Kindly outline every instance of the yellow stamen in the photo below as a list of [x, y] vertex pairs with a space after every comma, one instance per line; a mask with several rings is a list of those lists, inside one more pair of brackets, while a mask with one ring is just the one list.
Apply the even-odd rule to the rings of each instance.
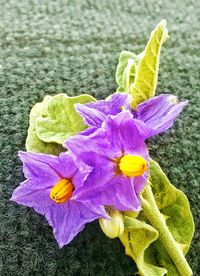
[[74, 188], [71, 181], [68, 179], [61, 179], [61, 180], [57, 182], [51, 190], [50, 193], [50, 198], [56, 202], [56, 203], [61, 204], [59, 203], [64, 203], [66, 201], [71, 197], [73, 192], [73, 188]]
[[132, 177], [137, 176], [141, 176], [147, 170], [148, 164], [147, 166], [147, 162], [143, 157], [139, 156], [129, 155], [125, 155], [120, 159], [119, 164], [119, 168], [122, 173], [127, 176]]
[[171, 95], [170, 98], [170, 103], [173, 105], [178, 103], [178, 98], [175, 96]]
[[121, 111], [125, 111], [126, 109], [124, 105], [123, 105], [120, 107]]

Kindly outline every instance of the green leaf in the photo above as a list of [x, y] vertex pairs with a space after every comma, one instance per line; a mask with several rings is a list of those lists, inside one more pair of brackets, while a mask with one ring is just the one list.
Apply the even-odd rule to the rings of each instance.
[[168, 37], [168, 33], [166, 27], [166, 21], [162, 20], [151, 34], [151, 36], [139, 62], [135, 77], [134, 83], [131, 87], [131, 95], [133, 96], [133, 100], [131, 104], [132, 108], [136, 109], [137, 105], [142, 102], [154, 96], [156, 88], [159, 65], [159, 61], [160, 57], [161, 47]]
[[28, 135], [26, 141], [26, 147], [27, 151], [45, 153], [57, 155], [63, 150], [62, 146], [59, 145], [54, 143], [46, 143], [40, 140], [37, 135], [36, 132], [36, 123], [37, 119], [41, 117], [42, 115], [47, 109], [48, 104], [52, 97], [50, 96], [46, 96], [43, 101], [34, 105], [30, 113], [29, 120], [29, 124]]
[[[151, 160], [150, 167], [150, 180], [152, 184], [152, 189], [157, 206], [165, 219], [166, 224], [172, 235], [177, 244], [180, 247], [184, 254], [186, 254], [188, 250], [191, 243], [194, 232], [194, 224], [188, 200], [184, 193], [172, 185], [160, 167], [155, 161]], [[157, 255], [157, 264], [165, 267], [168, 271], [167, 275], [172, 276], [180, 275], [177, 269], [160, 239], [158, 239], [150, 246], [146, 252], [146, 257], [153, 255], [156, 257]]]
[[[142, 205], [143, 209], [137, 217], [137, 213], [126, 212], [124, 218], [126, 231], [120, 238], [126, 249], [126, 253], [132, 257], [135, 261], [141, 274], [146, 276], [153, 275], [157, 276], [165, 274], [163, 270], [159, 270], [161, 267], [167, 270], [167, 276], [178, 276], [182, 275], [178, 270], [175, 264], [176, 260], [170, 257], [168, 251], [171, 247], [173, 252], [176, 246], [181, 253], [180, 256], [187, 253], [189, 247], [194, 233], [194, 224], [192, 215], [190, 211], [189, 203], [184, 193], [172, 185], [156, 161], [151, 160], [150, 165], [150, 179], [152, 190], [153, 201], [154, 201], [159, 214], [155, 214], [155, 207], [146, 194], [146, 187], [142, 195], [144, 199]], [[167, 248], [165, 240], [171, 240], [163, 236], [163, 232], [159, 231], [162, 227], [167, 228], [173, 241], [172, 245], [168, 244]], [[140, 225], [142, 230], [138, 233], [138, 225]], [[152, 273], [152, 265], [155, 270]], [[186, 273], [185, 275], [190, 275], [192, 274]], [[142, 223], [143, 227], [139, 224]], [[148, 202], [145, 205], [144, 202]], [[143, 237], [141, 241], [141, 236]], [[173, 247], [173, 242], [175, 246]]]
[[72, 136], [85, 129], [87, 127], [83, 124], [81, 116], [77, 113], [74, 106], [76, 103], [80, 103], [84, 104], [96, 100], [89, 95], [82, 95], [75, 97], [69, 97], [64, 94], [60, 94], [55, 96], [50, 99], [47, 106], [47, 110], [45, 111], [41, 117], [37, 118], [36, 125], [36, 132], [39, 139], [47, 143], [52, 143], [63, 144], [66, 139]]
[[121, 241], [125, 247], [126, 254], [133, 258], [137, 265], [140, 275], [156, 276], [161, 276], [166, 274], [166, 269], [156, 266], [155, 266], [150, 263], [146, 262], [145, 257], [145, 252], [146, 248], [148, 248], [150, 244], [158, 238], [158, 232], [151, 226], [147, 224], [136, 219], [130, 217], [124, 216], [125, 229], [124, 233], [119, 237]]
[[130, 93], [130, 87], [133, 83], [135, 78], [135, 74], [137, 69], [137, 65], [139, 61], [139, 56], [138, 56], [131, 52], [127, 51], [123, 51], [120, 53], [119, 60], [119, 61], [116, 72], [116, 81], [118, 85], [117, 91], [121, 92], [125, 92]]
[[166, 223], [175, 239], [178, 243], [182, 245], [184, 253], [186, 254], [189, 248], [192, 238], [194, 234], [194, 223], [189, 204], [188, 200], [185, 194], [181, 191], [171, 184], [167, 177], [157, 162], [156, 162], [151, 159], [150, 168], [150, 176], [151, 176], [150, 180], [152, 184], [152, 189], [156, 203], [162, 214], [167, 218]]

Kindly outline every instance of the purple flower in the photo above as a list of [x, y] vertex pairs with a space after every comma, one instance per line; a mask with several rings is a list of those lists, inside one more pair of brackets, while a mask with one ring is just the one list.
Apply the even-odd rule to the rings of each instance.
[[146, 139], [152, 136], [163, 132], [169, 128], [173, 125], [174, 121], [179, 115], [185, 106], [187, 105], [188, 101], [178, 102], [177, 97], [169, 94], [162, 94], [158, 96], [152, 98], [142, 103], [137, 106], [137, 111], [131, 110], [130, 106], [131, 96], [123, 93], [116, 93], [108, 100], [103, 100], [86, 104], [77, 104], [76, 107], [77, 112], [83, 117], [84, 123], [92, 127], [82, 134], [87, 135], [92, 132], [97, 128], [101, 126], [102, 122], [106, 119], [108, 115], [115, 115], [122, 111], [127, 109], [131, 111], [134, 119], [137, 119], [144, 123], [143, 127], [146, 131]]
[[144, 142], [145, 136], [145, 132], [142, 128], [142, 126], [138, 120], [133, 120], [131, 113], [129, 111], [125, 111], [113, 116], [109, 115], [100, 128], [99, 128], [93, 133], [87, 136], [80, 134], [70, 138], [65, 144], [66, 146], [71, 152], [80, 171], [85, 169], [90, 170], [90, 172], [84, 184], [84, 187], [80, 187], [77, 195], [80, 195], [82, 199], [89, 199], [99, 205], [112, 205], [118, 210], [132, 210], [136, 211], [140, 210], [141, 206], [139, 195], [145, 184], [149, 173], [148, 170], [148, 163], [149, 157], [147, 148]]
[[11, 200], [23, 205], [34, 208], [35, 211], [45, 216], [48, 222], [53, 228], [53, 232], [60, 248], [67, 244], [84, 228], [84, 224], [106, 215], [104, 208], [100, 206], [94, 205], [87, 201], [87, 200], [83, 203], [78, 199], [77, 194], [78, 189], [83, 186], [85, 180], [89, 174], [89, 170], [87, 169], [83, 172], [78, 171], [76, 166], [72, 159], [68, 153], [61, 153], [59, 157], [51, 155], [26, 152], [20, 152], [19, 155], [23, 163], [23, 168], [24, 174], [27, 179], [18, 187], [14, 190]]

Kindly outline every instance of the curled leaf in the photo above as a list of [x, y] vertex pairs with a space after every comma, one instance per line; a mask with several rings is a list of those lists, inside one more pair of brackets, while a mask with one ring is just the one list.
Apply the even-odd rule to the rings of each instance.
[[39, 139], [39, 138], [36, 133], [36, 123], [37, 119], [41, 117], [44, 112], [46, 112], [48, 104], [52, 97], [50, 96], [46, 96], [42, 102], [35, 104], [31, 110], [29, 117], [29, 122], [28, 135], [26, 141], [26, 147], [27, 151], [43, 153], [47, 153], [57, 155], [63, 150], [62, 146], [54, 143], [47, 143]]
[[87, 127], [83, 123], [80, 115], [76, 111], [74, 107], [75, 103], [80, 103], [84, 104], [96, 100], [89, 95], [82, 95], [75, 97], [69, 97], [64, 94], [60, 94], [51, 98], [48, 103], [46, 111], [37, 119], [36, 124], [36, 132], [39, 139], [47, 143], [52, 143], [63, 144], [66, 139], [72, 136], [85, 129]]
[[180, 245], [181, 243], [184, 253], [186, 254], [189, 248], [192, 238], [194, 234], [194, 223], [189, 204], [188, 200], [185, 194], [181, 191], [171, 184], [167, 177], [162, 170], [157, 162], [151, 160], [150, 167], [150, 172], [152, 187], [152, 189], [156, 203], [161, 212], [166, 218], [166, 223], [175, 239]]
[[120, 237], [121, 242], [122, 242], [125, 247], [126, 254], [133, 258], [137, 265], [140, 275], [151, 276], [161, 276], [166, 274], [167, 270], [161, 267], [156, 266], [145, 260], [145, 252], [151, 243], [157, 239], [159, 234], [158, 233], [154, 228], [146, 223], [130, 217], [124, 216], [125, 227], [125, 231], [124, 232]]
[[[177, 247], [178, 247], [183, 254], [186, 254], [190, 246], [192, 238], [194, 234], [194, 224], [192, 215], [190, 209], [188, 200], [184, 193], [172, 185], [160, 167], [155, 161], [151, 160], [150, 167], [150, 180], [152, 184], [152, 189], [156, 204], [162, 215], [169, 230], [172, 235]], [[169, 255], [161, 239], [160, 238], [151, 245], [146, 252], [146, 256], [153, 256], [157, 260], [157, 264], [165, 267], [168, 271], [167, 275], [172, 276], [181, 275], [178, 270], [172, 259]]]
[[133, 100], [131, 104], [132, 108], [136, 109], [137, 105], [142, 102], [154, 96], [156, 88], [159, 64], [160, 55], [161, 47], [168, 37], [168, 33], [166, 27], [166, 21], [162, 20], [151, 34], [150, 40], [149, 40], [144, 52], [143, 52], [139, 62], [135, 77], [135, 79], [130, 92], [133, 97]]
[[131, 52], [127, 51], [122, 51], [119, 57], [119, 61], [116, 72], [116, 81], [118, 85], [117, 91], [121, 92], [125, 92], [130, 93], [130, 88], [134, 81], [137, 68], [137, 65], [139, 61], [139, 56], [138, 56]]

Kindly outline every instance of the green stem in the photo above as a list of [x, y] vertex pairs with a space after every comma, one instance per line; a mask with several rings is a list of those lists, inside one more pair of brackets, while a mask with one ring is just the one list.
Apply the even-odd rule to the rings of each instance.
[[181, 249], [174, 239], [166, 224], [165, 220], [159, 210], [155, 201], [152, 190], [150, 185], [148, 184], [145, 189], [142, 195], [142, 204], [143, 210], [148, 220], [149, 220], [153, 227], [155, 227], [159, 233], [159, 237], [168, 253], [171, 258], [179, 271], [181, 276], [189, 276], [193, 274], [191, 269], [187, 262], [183, 253]]

